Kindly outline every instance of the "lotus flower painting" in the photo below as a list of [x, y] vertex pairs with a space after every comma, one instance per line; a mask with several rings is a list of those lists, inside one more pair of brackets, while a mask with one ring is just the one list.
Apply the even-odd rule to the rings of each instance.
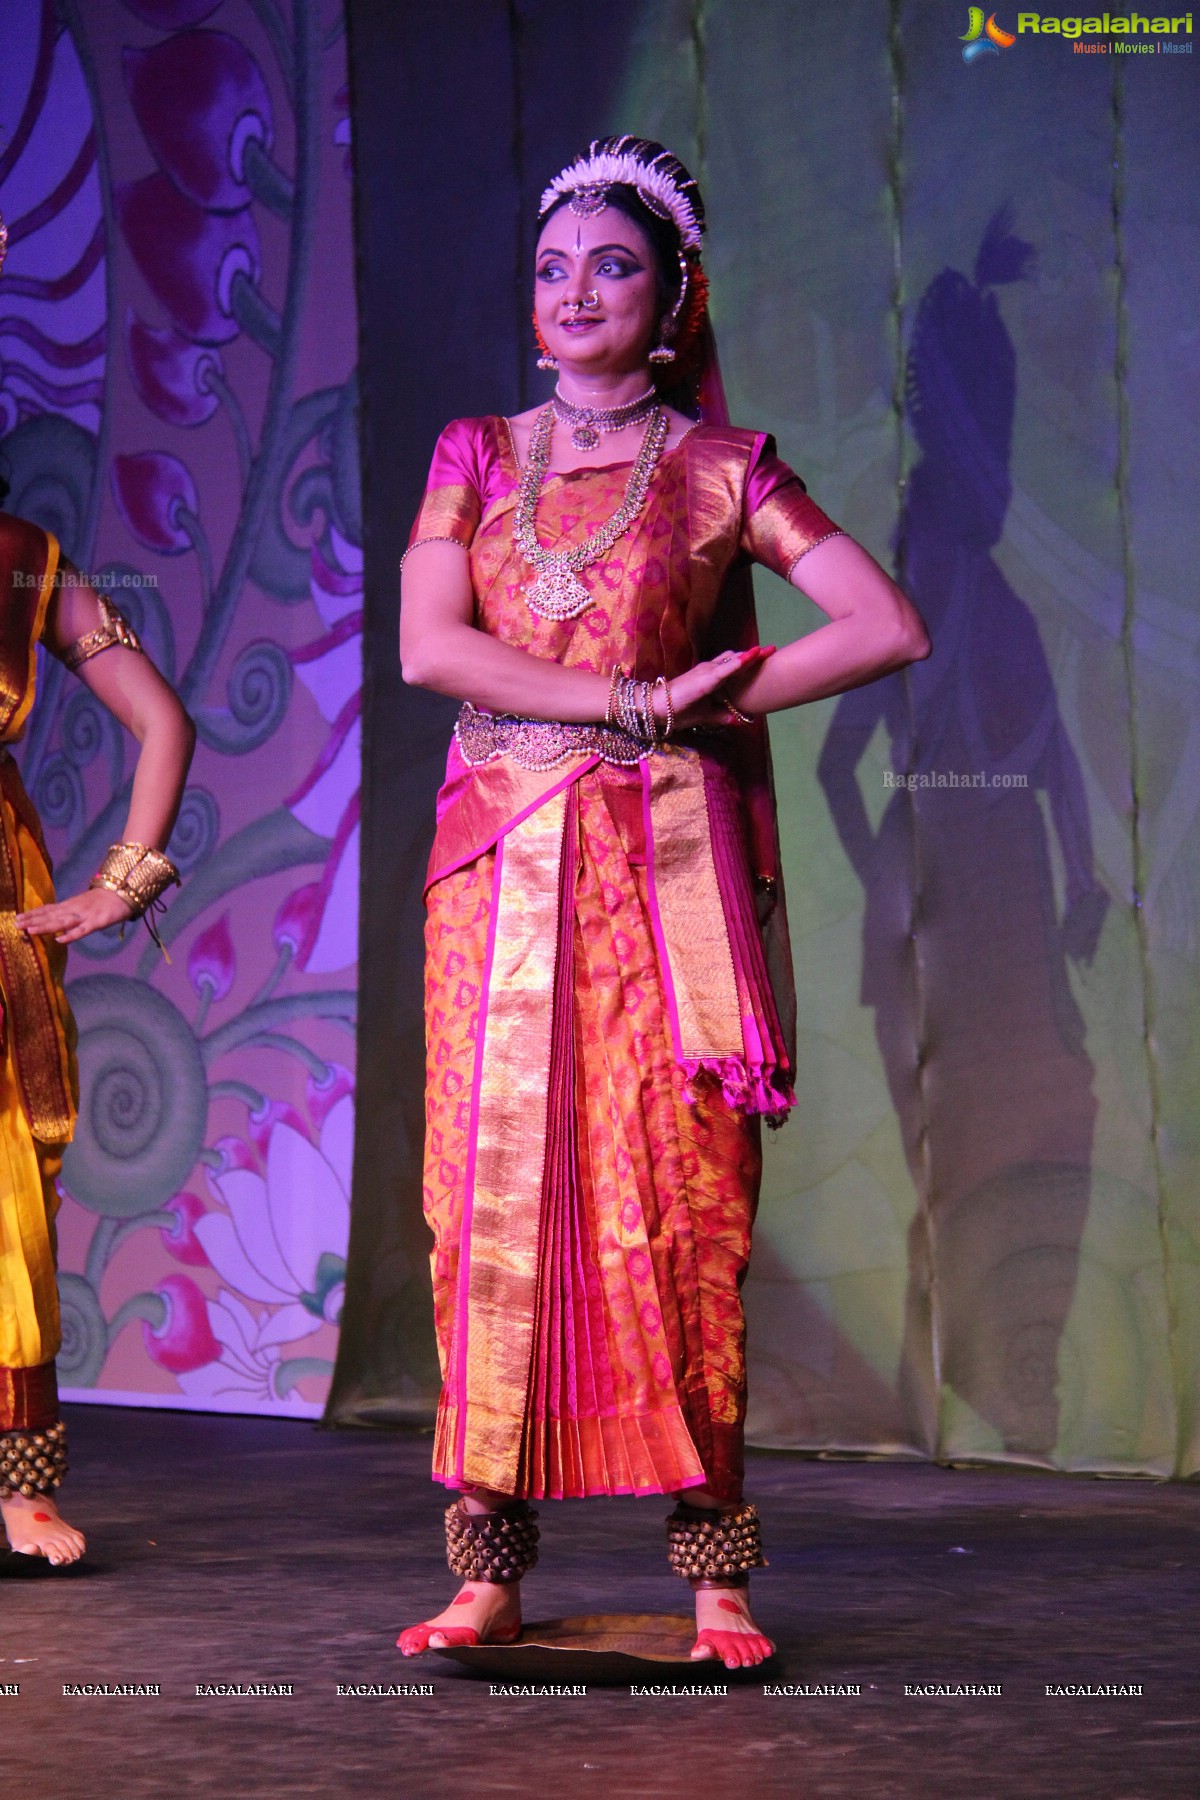
[[[0, 455], [9, 511], [35, 519], [119, 606], [196, 721], [199, 745], [170, 850], [184, 880], [159, 923], [166, 955], [139, 928], [92, 937], [73, 949], [67, 981], [80, 1032], [81, 1118], [61, 1178], [62, 1391], [74, 1399], [308, 1417], [322, 1412], [341, 1323], [353, 1144], [362, 661], [362, 581], [345, 39], [338, 0], [301, 0], [284, 10], [241, 1], [58, 8], [51, 0], [7, 0], [0, 77], [0, 197], [9, 243], [0, 289]], [[82, 686], [48, 661], [19, 763], [46, 829], [61, 891], [86, 882], [127, 798], [134, 748]]]

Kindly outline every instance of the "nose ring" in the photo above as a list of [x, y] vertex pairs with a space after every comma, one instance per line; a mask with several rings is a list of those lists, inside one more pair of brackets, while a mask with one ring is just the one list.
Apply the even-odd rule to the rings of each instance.
[[582, 304], [585, 309], [592, 310], [596, 309], [599, 304], [599, 296], [597, 290], [592, 290], [583, 297]]

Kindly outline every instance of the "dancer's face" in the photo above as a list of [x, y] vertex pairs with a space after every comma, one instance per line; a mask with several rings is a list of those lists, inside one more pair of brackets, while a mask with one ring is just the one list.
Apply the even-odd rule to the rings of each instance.
[[535, 267], [535, 310], [542, 337], [562, 368], [585, 374], [625, 374], [645, 366], [658, 329], [658, 282], [654, 250], [639, 226], [612, 205], [586, 219], [575, 216], [566, 205], [549, 220], [539, 237]]

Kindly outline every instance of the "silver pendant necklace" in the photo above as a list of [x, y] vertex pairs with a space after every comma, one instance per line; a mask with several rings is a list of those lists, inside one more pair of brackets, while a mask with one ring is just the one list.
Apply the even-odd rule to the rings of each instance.
[[557, 419], [571, 426], [571, 442], [574, 448], [582, 452], [592, 451], [600, 444], [601, 433], [617, 431], [628, 425], [639, 422], [653, 411], [657, 403], [656, 389], [652, 384], [642, 395], [618, 407], [606, 408], [579, 405], [567, 400], [557, 388], [551, 402]]

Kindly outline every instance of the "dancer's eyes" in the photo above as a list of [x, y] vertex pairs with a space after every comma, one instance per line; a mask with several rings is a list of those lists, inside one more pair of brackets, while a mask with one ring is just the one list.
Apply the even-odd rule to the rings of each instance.
[[596, 273], [622, 279], [640, 272], [642, 265], [630, 259], [607, 256], [597, 265]]
[[561, 263], [551, 261], [540, 265], [536, 272], [536, 279], [548, 283], [561, 281], [567, 279], [567, 271]]

